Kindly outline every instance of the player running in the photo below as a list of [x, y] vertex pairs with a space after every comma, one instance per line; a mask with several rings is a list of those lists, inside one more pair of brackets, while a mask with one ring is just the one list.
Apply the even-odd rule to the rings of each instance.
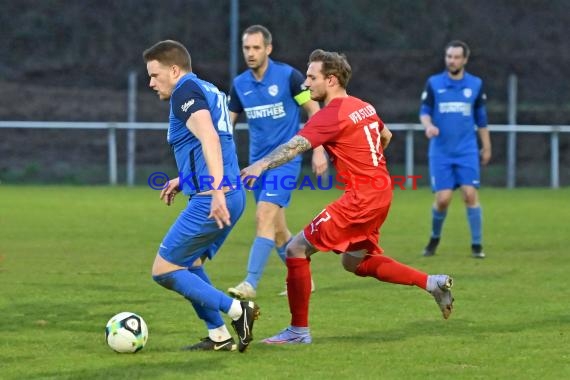
[[435, 299], [445, 319], [449, 317], [453, 308], [453, 298], [451, 293], [452, 279], [449, 275], [430, 275], [400, 263], [386, 256], [378, 244], [379, 229], [387, 217], [392, 198], [390, 182], [384, 151], [391, 139], [391, 133], [384, 125], [373, 106], [347, 94], [346, 87], [351, 75], [351, 68], [344, 55], [319, 49], [311, 52], [305, 83], [311, 94], [312, 99], [323, 103], [324, 107], [308, 121], [304, 128], [288, 142], [280, 146], [268, 155], [242, 171], [242, 178], [251, 185], [255, 178], [267, 170], [281, 165], [313, 147], [322, 145], [331, 158], [338, 173], [342, 173], [347, 183], [346, 190], [340, 198], [325, 207], [292, 241], [287, 247], [287, 285], [289, 305], [292, 317], [290, 325], [278, 334], [263, 341], [268, 344], [299, 343], [312, 343], [308, 320], [311, 283], [310, 256], [318, 251], [331, 251], [342, 255], [342, 264], [345, 270], [363, 277], [373, 277], [384, 282], [407, 285], [414, 285], [429, 292]]

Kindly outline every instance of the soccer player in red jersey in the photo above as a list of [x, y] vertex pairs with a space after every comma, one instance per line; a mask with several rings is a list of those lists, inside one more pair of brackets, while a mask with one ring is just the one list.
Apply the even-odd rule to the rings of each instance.
[[312, 117], [298, 134], [263, 158], [241, 171], [242, 180], [250, 185], [266, 170], [279, 166], [308, 150], [323, 145], [337, 171], [345, 181], [345, 191], [341, 197], [324, 208], [287, 246], [287, 281], [288, 299], [292, 317], [290, 326], [274, 336], [262, 341], [269, 344], [298, 343], [311, 343], [308, 319], [309, 302], [311, 290], [310, 256], [317, 251], [331, 251], [342, 255], [342, 264], [345, 270], [363, 277], [373, 277], [384, 282], [406, 285], [414, 285], [427, 291], [434, 297], [445, 319], [452, 313], [453, 299], [451, 294], [452, 278], [446, 275], [430, 275], [400, 263], [386, 256], [378, 243], [380, 228], [387, 216], [392, 198], [392, 189], [384, 151], [391, 139], [391, 132], [384, 125], [373, 106], [347, 94], [346, 87], [351, 75], [351, 68], [344, 55], [319, 49], [311, 52], [305, 83], [310, 92], [312, 99], [323, 103], [324, 107]]

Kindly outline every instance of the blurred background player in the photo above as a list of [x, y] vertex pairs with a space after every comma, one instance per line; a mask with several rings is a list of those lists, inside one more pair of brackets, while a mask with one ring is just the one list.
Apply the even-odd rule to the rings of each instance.
[[[486, 97], [481, 79], [464, 71], [471, 51], [465, 42], [456, 40], [449, 42], [445, 48], [445, 58], [446, 70], [429, 78], [423, 91], [420, 112], [420, 120], [425, 129], [425, 134], [430, 141], [428, 156], [432, 190], [435, 194], [435, 200], [432, 207], [432, 230], [430, 240], [423, 252], [423, 256], [434, 256], [439, 243], [443, 224], [455, 189], [459, 187], [462, 193], [471, 234], [471, 251], [473, 258], [485, 258], [482, 246], [482, 213], [478, 198], [478, 189], [480, 185], [480, 163], [486, 165], [491, 158], [491, 146], [490, 135], [487, 126]], [[478, 150], [477, 133], [481, 141], [482, 149]]]
[[[185, 348], [191, 350], [234, 351], [236, 345], [223, 320], [220, 311], [227, 313], [239, 338], [237, 346], [240, 352], [245, 351], [251, 341], [253, 324], [259, 312], [256, 303], [234, 300], [213, 286], [203, 267], [205, 259], [212, 259], [242, 214], [245, 206], [245, 191], [236, 187], [239, 168], [230, 123], [226, 96], [213, 85], [198, 78], [192, 71], [190, 54], [182, 44], [171, 40], [166, 40], [157, 43], [142, 53], [150, 79], [149, 87], [158, 93], [160, 100], [170, 100], [170, 120], [167, 139], [174, 153], [180, 177], [170, 181], [161, 193], [161, 198], [169, 206], [179, 191], [190, 197], [188, 204], [171, 227], [161, 243], [152, 268], [153, 279], [162, 286], [179, 293], [191, 302], [199, 318], [205, 322], [209, 335], [196, 344]], [[223, 178], [234, 182], [225, 186], [221, 186]], [[202, 178], [213, 178], [213, 182], [203, 181]]]
[[[300, 106], [304, 109], [309, 117], [319, 110], [318, 103], [310, 99], [309, 93], [303, 85], [304, 77], [299, 71], [284, 63], [271, 60], [269, 56], [272, 51], [272, 36], [268, 29], [260, 25], [253, 25], [244, 30], [242, 37], [242, 51], [248, 69], [234, 79], [230, 95], [229, 107], [231, 120], [234, 125], [240, 113], [245, 112], [249, 128], [249, 164], [255, 162], [295, 135], [299, 129], [300, 121]], [[285, 261], [285, 248], [292, 235], [286, 224], [285, 208], [290, 204], [292, 190], [283, 187], [296, 181], [301, 169], [301, 156], [287, 164], [266, 172], [263, 180], [259, 182], [253, 191], [257, 206], [256, 213], [256, 236], [250, 249], [246, 276], [243, 282], [227, 290], [232, 296], [242, 299], [251, 299], [256, 297], [256, 290], [271, 252], [275, 248], [281, 260]], [[327, 158], [322, 147], [318, 147], [314, 151], [312, 158], [312, 167], [315, 175], [322, 175], [327, 169]]]
[[351, 68], [344, 55], [317, 49], [310, 54], [305, 84], [310, 91], [312, 99], [323, 103], [324, 107], [310, 119], [298, 134], [265, 157], [241, 171], [242, 177], [259, 176], [262, 172], [284, 164], [303, 152], [322, 145], [330, 157], [338, 173], [344, 173], [350, 184], [340, 198], [325, 207], [287, 246], [287, 285], [289, 306], [292, 317], [290, 325], [278, 334], [262, 341], [268, 344], [311, 343], [308, 319], [311, 282], [310, 256], [318, 251], [332, 251], [341, 255], [341, 261], [345, 270], [363, 277], [373, 277], [384, 282], [407, 285], [414, 285], [429, 292], [435, 299], [445, 319], [452, 313], [453, 298], [449, 289], [452, 285], [452, 278], [446, 275], [430, 275], [400, 263], [384, 255], [378, 243], [379, 231], [388, 214], [392, 198], [391, 180], [386, 165], [384, 150], [389, 144], [392, 134], [385, 126], [372, 105], [347, 94], [346, 87], [351, 75]]

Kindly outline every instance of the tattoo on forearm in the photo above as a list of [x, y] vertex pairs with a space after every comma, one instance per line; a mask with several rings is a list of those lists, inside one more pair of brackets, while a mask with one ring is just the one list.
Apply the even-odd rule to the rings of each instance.
[[296, 134], [291, 140], [286, 143], [279, 146], [266, 156], [264, 160], [267, 162], [267, 168], [269, 169], [277, 167], [291, 160], [300, 154], [311, 149], [311, 145], [309, 141], [305, 138]]

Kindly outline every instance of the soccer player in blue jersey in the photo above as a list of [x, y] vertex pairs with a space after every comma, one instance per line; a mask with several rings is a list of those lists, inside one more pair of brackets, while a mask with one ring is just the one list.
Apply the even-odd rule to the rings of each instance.
[[[244, 30], [242, 37], [242, 48], [245, 61], [249, 69], [235, 78], [230, 94], [229, 108], [231, 121], [234, 125], [240, 113], [245, 112], [249, 127], [249, 162], [253, 163], [293, 137], [299, 131], [301, 107], [305, 110], [310, 117], [320, 109], [318, 103], [310, 99], [309, 91], [304, 87], [305, 76], [287, 64], [275, 61], [269, 58], [272, 51], [272, 36], [268, 29], [261, 25], [253, 25]], [[254, 196], [257, 204], [256, 215], [257, 225], [256, 236], [250, 250], [246, 276], [243, 282], [227, 290], [230, 294], [241, 299], [251, 299], [256, 297], [256, 290], [269, 256], [274, 248], [284, 263], [286, 258], [285, 249], [292, 236], [286, 224], [285, 209], [289, 204], [292, 190], [300, 172], [301, 164], [301, 156], [287, 164], [264, 173], [264, 179], [254, 186]], [[327, 169], [327, 158], [323, 148], [319, 146], [312, 154], [312, 167], [315, 175], [322, 175]]]
[[190, 197], [187, 206], [178, 217], [160, 244], [152, 269], [153, 279], [162, 286], [178, 293], [191, 302], [199, 318], [204, 321], [208, 329], [208, 336], [196, 344], [185, 348], [191, 350], [234, 351], [236, 345], [223, 320], [220, 311], [227, 313], [239, 338], [237, 346], [240, 352], [245, 351], [252, 339], [253, 324], [259, 313], [258, 306], [252, 301], [239, 301], [230, 297], [213, 287], [203, 267], [205, 259], [212, 259], [243, 212], [245, 205], [245, 194], [241, 186], [237, 186], [239, 179], [239, 170], [226, 96], [212, 84], [197, 77], [192, 71], [190, 54], [181, 43], [165, 39], [144, 51], [143, 56], [150, 79], [149, 87], [158, 93], [159, 99], [171, 101], [167, 139], [173, 150], [180, 177], [169, 182], [159, 196], [169, 206], [178, 192]]
[[[424, 256], [433, 256], [439, 243], [443, 224], [455, 189], [460, 187], [466, 205], [467, 217], [471, 233], [471, 253], [474, 258], [485, 258], [482, 246], [482, 214], [478, 196], [478, 190], [480, 183], [480, 163], [486, 165], [491, 158], [491, 145], [490, 136], [487, 126], [486, 97], [481, 79], [465, 71], [470, 52], [466, 42], [455, 40], [445, 46], [445, 58], [446, 70], [429, 78], [423, 91], [420, 112], [420, 120], [425, 129], [425, 134], [430, 141], [429, 148], [429, 165], [432, 189], [435, 193], [435, 199], [432, 209], [432, 228], [430, 240], [423, 253]], [[482, 147], [478, 148], [477, 135], [480, 139]]]

